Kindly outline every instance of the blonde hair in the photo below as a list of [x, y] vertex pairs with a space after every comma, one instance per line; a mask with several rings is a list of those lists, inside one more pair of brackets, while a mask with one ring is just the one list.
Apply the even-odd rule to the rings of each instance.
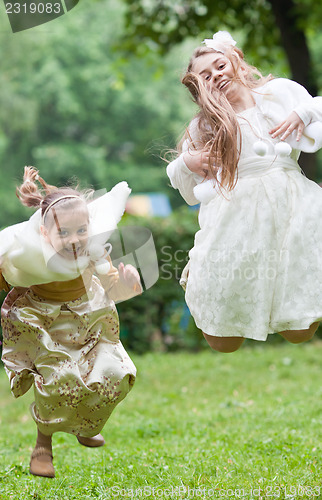
[[46, 217], [47, 213], [50, 212], [50, 205], [54, 204], [54, 206], [58, 205], [68, 209], [70, 205], [81, 202], [85, 204], [87, 200], [93, 192], [92, 190], [83, 191], [79, 191], [78, 188], [64, 187], [58, 187], [48, 184], [43, 178], [39, 176], [38, 170], [30, 166], [25, 166], [24, 171], [23, 181], [20, 186], [16, 188], [16, 194], [22, 204], [28, 207], [41, 207], [41, 215]]
[[[237, 166], [240, 154], [241, 134], [236, 113], [223, 92], [215, 89], [212, 93], [207, 89], [201, 76], [193, 71], [193, 66], [196, 59], [207, 54], [218, 52], [208, 47], [200, 47], [195, 50], [191, 58], [186, 72], [182, 79], [182, 83], [188, 88], [194, 101], [200, 107], [197, 116], [197, 124], [199, 135], [198, 143], [192, 143], [192, 147], [199, 150], [204, 150], [210, 152], [209, 170], [223, 188], [230, 190], [234, 188], [237, 178]], [[231, 62], [234, 74], [234, 80], [250, 89], [254, 89], [261, 86], [273, 77], [269, 75], [265, 77], [254, 67], [248, 64], [244, 59], [243, 51], [236, 47], [228, 47], [224, 55]], [[182, 152], [182, 145], [185, 139], [191, 138], [188, 129], [178, 145], [178, 150]], [[220, 168], [221, 172], [220, 180], [216, 177]], [[243, 66], [244, 72], [240, 71]]]

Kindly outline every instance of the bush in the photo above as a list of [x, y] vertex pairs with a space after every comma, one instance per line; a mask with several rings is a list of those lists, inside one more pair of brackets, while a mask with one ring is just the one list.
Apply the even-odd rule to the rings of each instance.
[[179, 284], [179, 279], [182, 271], [188, 260], [188, 253], [193, 244], [195, 232], [198, 230], [197, 211], [184, 206], [178, 209], [166, 218], [150, 217], [137, 217], [125, 215], [119, 228], [126, 226], [143, 226], [149, 229], [153, 236], [156, 249], [159, 267], [159, 278], [156, 284], [140, 296], [123, 303], [118, 304], [118, 309], [120, 316], [122, 341], [130, 349], [140, 353], [149, 350], [175, 350], [185, 348], [194, 350], [200, 347], [202, 339], [201, 333], [195, 325], [185, 304], [183, 291]]

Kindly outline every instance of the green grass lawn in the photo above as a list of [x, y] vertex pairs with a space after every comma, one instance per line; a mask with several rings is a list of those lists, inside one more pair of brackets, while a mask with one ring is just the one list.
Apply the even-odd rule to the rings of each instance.
[[297, 346], [284, 343], [275, 346], [259, 343], [248, 343], [238, 352], [231, 354], [220, 354], [207, 350], [198, 354], [150, 354], [132, 357], [138, 369], [138, 377], [134, 389], [115, 411], [102, 433], [108, 443], [103, 448], [91, 449], [80, 446], [74, 436], [58, 433], [54, 435], [53, 445], [56, 479], [37, 478], [29, 474], [29, 459], [35, 440], [35, 425], [29, 414], [29, 405], [32, 401], [32, 391], [16, 401], [10, 393], [8, 381], [4, 370], [0, 370], [0, 498], [22, 500], [140, 498], [209, 498], [280, 499], [322, 498], [322, 341], [317, 341]]

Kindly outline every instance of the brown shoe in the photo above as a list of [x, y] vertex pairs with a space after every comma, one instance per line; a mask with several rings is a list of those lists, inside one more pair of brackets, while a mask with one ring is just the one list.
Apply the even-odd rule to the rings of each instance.
[[80, 444], [87, 447], [99, 447], [104, 445], [105, 443], [105, 441], [102, 435], [100, 434], [95, 435], [97, 436], [91, 437], [87, 437], [77, 436], [77, 438]]
[[30, 473], [37, 476], [41, 476], [45, 477], [54, 478], [55, 476], [55, 470], [52, 463], [53, 457], [51, 452], [48, 448], [40, 447], [36, 447], [33, 451], [31, 456], [30, 467]]

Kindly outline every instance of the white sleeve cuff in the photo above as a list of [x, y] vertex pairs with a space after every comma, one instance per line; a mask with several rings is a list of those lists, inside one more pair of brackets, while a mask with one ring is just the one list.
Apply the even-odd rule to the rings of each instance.
[[315, 121], [322, 122], [322, 96], [318, 96], [304, 102], [295, 108], [294, 110], [302, 120], [305, 126]]
[[300, 105], [302, 106], [297, 106], [294, 110], [294, 111], [304, 123], [305, 127], [310, 123], [311, 119], [311, 118], [306, 108], [306, 106]]
[[169, 178], [172, 186], [177, 189], [178, 187], [175, 181], [176, 175], [179, 169], [182, 172], [192, 174], [192, 172], [186, 165], [183, 158], [184, 154], [183, 152], [180, 156], [170, 163], [168, 165], [166, 171]]

